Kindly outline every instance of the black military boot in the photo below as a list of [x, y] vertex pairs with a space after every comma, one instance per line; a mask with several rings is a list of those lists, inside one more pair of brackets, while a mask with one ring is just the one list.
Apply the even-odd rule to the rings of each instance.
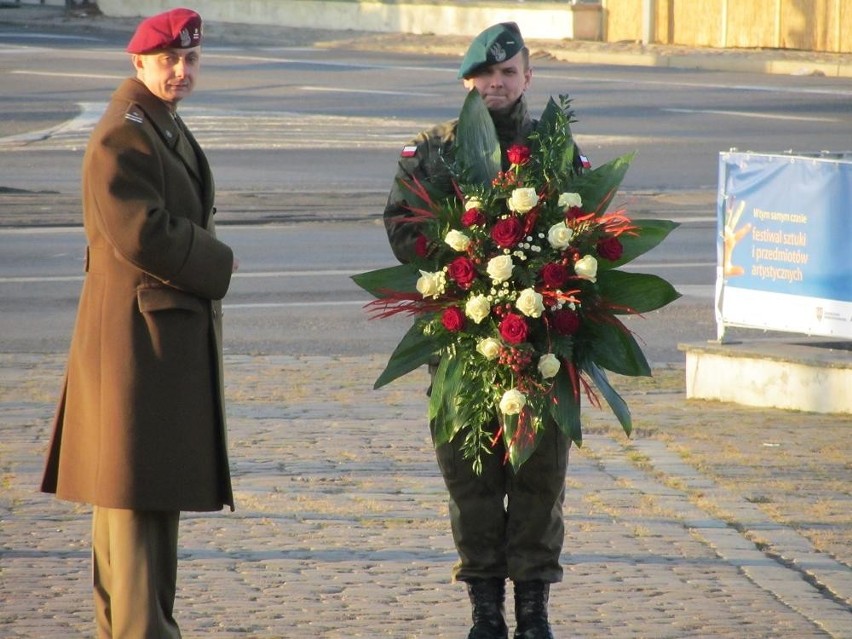
[[472, 606], [472, 618], [473, 624], [468, 635], [467, 639], [508, 639], [508, 630], [505, 621], [505, 580], [498, 578], [470, 580], [467, 584], [468, 593]]
[[547, 610], [549, 597], [549, 584], [542, 581], [528, 581], [514, 582], [516, 628], [513, 636], [516, 639], [554, 639], [548, 620]]

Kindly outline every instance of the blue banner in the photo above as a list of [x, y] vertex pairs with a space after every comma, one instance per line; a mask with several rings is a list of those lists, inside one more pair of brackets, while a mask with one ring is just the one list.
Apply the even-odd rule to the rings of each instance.
[[764, 328], [823, 335], [852, 337], [852, 163], [849, 159], [731, 152], [720, 154], [717, 257], [717, 320], [723, 324]]

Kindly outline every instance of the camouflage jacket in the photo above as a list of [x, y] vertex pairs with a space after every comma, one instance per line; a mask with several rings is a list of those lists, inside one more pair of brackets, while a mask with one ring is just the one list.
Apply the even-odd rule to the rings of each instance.
[[[405, 217], [410, 217], [409, 202], [410, 194], [405, 184], [415, 179], [446, 196], [450, 196], [454, 192], [447, 161], [451, 154], [455, 139], [458, 120], [450, 120], [420, 133], [404, 147], [399, 160], [396, 174], [383, 215], [385, 226], [393, 253], [401, 263], [410, 262], [414, 254], [414, 244], [419, 233], [417, 224], [404, 222]], [[527, 143], [529, 137], [536, 129], [538, 121], [530, 117], [525, 97], [523, 95], [507, 114], [491, 113], [501, 147], [504, 169], [508, 168], [506, 150], [514, 144]], [[579, 150], [575, 150], [575, 168], [581, 171]]]

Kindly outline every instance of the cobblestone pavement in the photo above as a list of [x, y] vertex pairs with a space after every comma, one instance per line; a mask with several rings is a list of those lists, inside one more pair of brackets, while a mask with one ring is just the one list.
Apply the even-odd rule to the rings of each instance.
[[[659, 369], [651, 380], [615, 380], [633, 409], [637, 430], [628, 440], [607, 412], [586, 409], [584, 448], [571, 450], [566, 505], [565, 580], [552, 590], [551, 615], [557, 638], [834, 638], [852, 637], [852, 509], [848, 416], [814, 415], [684, 400], [682, 369]], [[378, 391], [370, 390], [384, 356], [351, 358], [230, 355], [226, 357], [231, 452], [237, 503], [236, 513], [186, 514], [182, 522], [177, 616], [186, 637], [327, 638], [373, 637], [457, 639], [466, 635], [469, 609], [462, 586], [448, 580], [454, 557], [442, 485], [424, 423], [426, 374], [417, 372]], [[39, 639], [93, 636], [88, 540], [91, 511], [37, 493], [53, 407], [63, 371], [64, 355], [0, 355], [0, 637]]]

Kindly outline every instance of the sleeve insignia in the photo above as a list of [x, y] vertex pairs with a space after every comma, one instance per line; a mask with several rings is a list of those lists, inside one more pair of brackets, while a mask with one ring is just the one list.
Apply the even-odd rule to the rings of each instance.
[[407, 145], [402, 148], [401, 154], [401, 158], [410, 158], [415, 156], [417, 152], [417, 145]]

